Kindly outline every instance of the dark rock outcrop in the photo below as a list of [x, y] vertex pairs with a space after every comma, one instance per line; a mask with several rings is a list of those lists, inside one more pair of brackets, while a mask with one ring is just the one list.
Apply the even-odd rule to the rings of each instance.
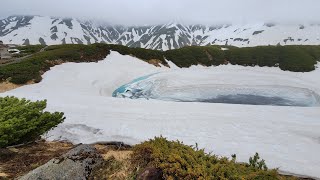
[[99, 153], [93, 146], [89, 145], [79, 145], [65, 154], [57, 158], [51, 160], [47, 163], [39, 167], [18, 179], [25, 180], [33, 180], [37, 179], [48, 180], [78, 180], [87, 179], [89, 176], [93, 168], [99, 165], [103, 162], [103, 158]]

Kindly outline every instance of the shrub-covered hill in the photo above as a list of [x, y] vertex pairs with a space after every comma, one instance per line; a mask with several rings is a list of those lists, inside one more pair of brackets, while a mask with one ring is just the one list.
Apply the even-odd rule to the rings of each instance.
[[230, 47], [223, 47], [226, 49], [221, 50], [222, 47], [218, 46], [207, 46], [201, 47], [192, 46], [174, 50], [171, 50], [164, 52], [165, 57], [180, 67], [188, 67], [192, 65], [202, 64], [207, 66], [214, 65], [219, 65], [224, 63], [228, 63], [241, 65], [248, 66], [265, 66], [274, 67], [279, 66], [281, 70], [286, 70], [298, 72], [306, 72], [311, 71], [315, 69], [315, 65], [320, 59], [320, 46], [268, 46], [248, 47], [244, 48]]
[[105, 58], [110, 52], [105, 49], [103, 45], [96, 44], [91, 46], [79, 45], [70, 45], [52, 46], [48, 47], [45, 51], [36, 53], [32, 56], [18, 62], [6, 65], [0, 67], [0, 78], [2, 82], [7, 80], [15, 84], [23, 84], [29, 81], [33, 81], [37, 82], [41, 81], [41, 74], [49, 69], [56, 64], [59, 64], [63, 62], [90, 62]]
[[278, 66], [283, 70], [299, 72], [307, 72], [315, 69], [315, 65], [320, 59], [320, 46], [264, 46], [258, 47], [238, 48], [230, 46], [191, 46], [173, 50], [163, 51], [154, 50], [139, 48], [130, 48], [122, 45], [100, 44], [93, 44], [91, 45], [55, 45], [44, 48], [41, 46], [25, 46], [20, 48], [27, 54], [34, 53], [34, 54], [15, 63], [0, 66], [0, 82], [7, 81], [16, 84], [24, 84], [30, 81], [38, 82], [41, 81], [41, 74], [50, 69], [52, 66], [66, 62], [95, 62], [104, 59], [111, 51], [116, 51], [123, 55], [130, 55], [155, 65], [161, 64], [168, 65], [165, 59], [169, 60], [180, 67], [187, 67], [200, 64], [205, 66], [218, 65], [228, 63], [248, 66], [252, 66], [256, 65], [273, 67]]

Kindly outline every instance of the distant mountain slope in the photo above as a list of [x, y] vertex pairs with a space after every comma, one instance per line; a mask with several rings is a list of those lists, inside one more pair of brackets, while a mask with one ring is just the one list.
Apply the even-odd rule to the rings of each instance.
[[63, 44], [67, 43], [80, 44], [89, 44], [97, 42], [101, 42], [125, 45], [131, 47], [138, 47], [161, 50], [176, 49], [184, 46], [195, 45], [201, 46], [208, 45], [231, 45], [241, 47], [264, 45], [320, 45], [320, 24], [288, 25], [262, 23], [258, 24], [205, 26], [206, 25], [185, 25], [177, 23], [172, 23], [160, 25], [127, 27], [128, 26], [96, 25], [97, 23], [90, 21], [84, 21], [71, 18], [66, 19], [61, 18], [34, 16], [11, 16], [0, 21], [0, 39], [6, 43], [23, 44]]

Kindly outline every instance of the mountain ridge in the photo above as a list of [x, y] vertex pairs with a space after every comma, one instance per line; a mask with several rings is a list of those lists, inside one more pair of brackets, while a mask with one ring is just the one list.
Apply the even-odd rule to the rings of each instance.
[[215, 45], [230, 45], [240, 47], [248, 47], [264, 45], [316, 45], [320, 44], [320, 24], [283, 24], [261, 23], [239, 25], [235, 24], [230, 24], [214, 25], [210, 26], [206, 25], [185, 25], [180, 23], [172, 22], [166, 24], [154, 25], [132, 26], [100, 24], [93, 21], [80, 20], [75, 18], [63, 18], [44, 16], [11, 16], [0, 21], [0, 39], [6, 43], [11, 44], [21, 44], [25, 45], [34, 44], [44, 44], [48, 45], [59, 44], [81, 44], [104, 43], [125, 45], [129, 47], [138, 47], [150, 49], [161, 50], [177, 49], [186, 46], [194, 45], [198, 46]]

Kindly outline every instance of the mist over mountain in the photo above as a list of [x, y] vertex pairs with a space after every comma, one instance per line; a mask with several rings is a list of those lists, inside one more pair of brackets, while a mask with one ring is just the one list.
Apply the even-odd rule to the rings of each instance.
[[201, 24], [206, 25], [232, 23], [245, 23], [243, 24], [262, 22], [289, 23], [318, 23], [320, 19], [319, 9], [320, 5], [320, 0], [226, 0], [168, 0], [123, 0], [119, 1], [113, 0], [67, 0], [69, 1], [61, 0], [50, 1], [48, 0], [6, 0], [1, 3], [0, 17], [6, 17], [12, 15], [36, 15], [56, 17], [74, 17], [88, 19], [95, 19], [115, 24], [134, 25], [138, 25], [153, 24], [151, 25], [164, 24], [176, 20], [185, 24]]

